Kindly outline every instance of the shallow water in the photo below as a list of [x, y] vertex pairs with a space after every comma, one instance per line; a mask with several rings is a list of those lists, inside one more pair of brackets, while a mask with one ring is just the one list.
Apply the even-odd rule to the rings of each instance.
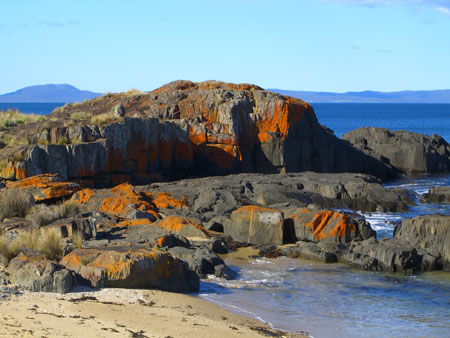
[[417, 196], [414, 199], [417, 205], [410, 207], [410, 211], [403, 213], [380, 213], [376, 212], [372, 213], [361, 213], [371, 225], [373, 229], [377, 231], [377, 237], [380, 238], [387, 237], [391, 238], [393, 235], [394, 225], [400, 223], [403, 218], [411, 218], [422, 215], [438, 213], [450, 215], [450, 204], [425, 204], [419, 202], [420, 196], [429, 191], [429, 186], [450, 186], [450, 174], [445, 175], [420, 176], [412, 178], [403, 178], [387, 182], [382, 185], [388, 188], [402, 188], [411, 192]]
[[[411, 276], [356, 270], [340, 264], [324, 264], [284, 257], [276, 259], [257, 259], [247, 262], [240, 259], [226, 262], [241, 273], [236, 281], [227, 281], [215, 278], [201, 284], [201, 297], [241, 314], [257, 318], [269, 323], [275, 327], [291, 331], [305, 330], [314, 337], [450, 337], [450, 273], [442, 272], [434, 272]], [[403, 214], [377, 213], [363, 214], [377, 231], [377, 237], [392, 237], [394, 223], [399, 223], [403, 218], [438, 212], [450, 215], [450, 205], [419, 204]], [[450, 175], [442, 175], [398, 180], [385, 183], [386, 188], [402, 187], [417, 194], [417, 199], [433, 185], [450, 185]]]
[[228, 262], [242, 273], [237, 281], [214, 280], [202, 283], [200, 296], [240, 314], [257, 318], [269, 323], [275, 327], [291, 331], [307, 331], [312, 337], [447, 337], [450, 332], [450, 274], [443, 272], [409, 277], [398, 275], [358, 271], [339, 264], [328, 265], [283, 257], [278, 259], [259, 259], [248, 262]]

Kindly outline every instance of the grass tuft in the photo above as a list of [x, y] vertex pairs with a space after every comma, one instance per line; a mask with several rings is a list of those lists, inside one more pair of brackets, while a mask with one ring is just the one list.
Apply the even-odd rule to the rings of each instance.
[[91, 122], [95, 124], [101, 124], [109, 122], [115, 120], [119, 119], [121, 117], [116, 113], [115, 109], [112, 109], [112, 110], [106, 113], [101, 113], [103, 114], [96, 115], [91, 118]]
[[84, 111], [79, 111], [81, 112], [76, 112], [71, 115], [72, 120], [78, 121], [85, 120], [90, 120], [92, 118], [92, 114], [88, 112]]
[[48, 257], [49, 259], [59, 261], [63, 256], [63, 247], [61, 241], [61, 234], [58, 230], [54, 229], [48, 229], [45, 233], [40, 236], [40, 242], [39, 251]]
[[0, 128], [7, 128], [25, 124], [34, 123], [41, 121], [45, 119], [45, 117], [41, 115], [20, 113], [17, 109], [9, 109], [6, 111], [0, 111]]
[[4, 257], [8, 262], [17, 255], [20, 251], [20, 246], [18, 241], [17, 240], [11, 241], [7, 239], [3, 234], [1, 237], [0, 235], [0, 255]]
[[21, 189], [2, 189], [0, 192], [0, 220], [3, 220], [4, 218], [19, 217], [24, 217], [28, 215], [31, 210], [33, 199], [30, 193], [25, 190]]

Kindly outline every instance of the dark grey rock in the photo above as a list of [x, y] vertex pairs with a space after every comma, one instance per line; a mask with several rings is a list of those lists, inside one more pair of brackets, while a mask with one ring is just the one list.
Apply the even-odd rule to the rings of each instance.
[[439, 186], [437, 187], [430, 187], [429, 192], [422, 195], [420, 199], [420, 202], [425, 203], [433, 203], [446, 204], [450, 204], [450, 186]]
[[398, 170], [406, 174], [429, 173], [437, 173], [448, 172], [450, 169], [450, 146], [443, 138], [437, 135], [430, 136], [406, 131], [391, 131], [384, 128], [378, 128], [366, 127], [350, 131], [342, 136], [343, 139], [349, 141], [352, 145], [368, 155], [394, 167]]
[[441, 256], [441, 264], [446, 269], [450, 269], [450, 215], [443, 215], [435, 214], [431, 215], [421, 216], [409, 219], [404, 219], [401, 226], [395, 234], [395, 239], [406, 242], [420, 250], [427, 252], [433, 257]]
[[40, 292], [38, 291], [49, 292], [66, 293], [70, 291], [74, 284], [74, 279], [72, 273], [63, 267], [42, 257], [19, 255], [11, 260], [8, 266], [8, 270], [11, 276], [11, 281], [20, 285], [28, 287], [33, 291]]

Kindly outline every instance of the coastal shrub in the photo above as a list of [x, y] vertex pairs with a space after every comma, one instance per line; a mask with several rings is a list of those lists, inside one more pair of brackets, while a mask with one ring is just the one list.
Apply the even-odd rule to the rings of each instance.
[[92, 118], [92, 114], [88, 112], [84, 111], [79, 111], [81, 112], [76, 112], [71, 115], [72, 120], [78, 121], [85, 120], [90, 120]]
[[0, 255], [4, 257], [8, 262], [18, 254], [20, 250], [20, 246], [18, 241], [16, 240], [10, 240], [3, 235], [1, 236], [0, 237]]
[[101, 124], [109, 122], [115, 120], [119, 119], [121, 117], [114, 111], [116, 110], [111, 110], [111, 111], [97, 115], [92, 117], [91, 122], [95, 124]]
[[0, 127], [3, 128], [13, 127], [19, 125], [39, 122], [45, 119], [45, 117], [40, 115], [32, 114], [27, 114], [19, 112], [17, 109], [9, 109], [6, 111], [0, 111]]
[[33, 199], [30, 193], [25, 190], [13, 189], [2, 189], [0, 192], [0, 220], [3, 220], [4, 218], [17, 217], [25, 217], [30, 211], [33, 203]]
[[40, 237], [40, 242], [39, 251], [49, 258], [49, 259], [58, 261], [62, 258], [63, 254], [63, 247], [61, 241], [61, 236], [60, 232], [55, 229], [49, 229], [43, 233]]

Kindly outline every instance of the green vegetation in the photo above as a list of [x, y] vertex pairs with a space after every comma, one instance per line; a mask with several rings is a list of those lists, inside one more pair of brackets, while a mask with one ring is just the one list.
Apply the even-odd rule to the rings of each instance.
[[79, 111], [81, 112], [76, 112], [71, 115], [72, 120], [79, 121], [86, 120], [90, 120], [92, 118], [92, 114], [88, 112], [84, 111]]
[[25, 124], [34, 123], [44, 120], [45, 118], [44, 116], [33, 114], [27, 114], [19, 112], [18, 110], [9, 109], [6, 111], [0, 111], [0, 128], [5, 128], [12, 127]]
[[0, 192], [0, 220], [3, 220], [4, 218], [17, 217], [24, 217], [30, 213], [32, 204], [32, 197], [28, 192], [24, 190], [12, 189], [2, 189]]
[[115, 111], [114, 107], [111, 111], [94, 116], [91, 118], [91, 122], [95, 124], [101, 124], [109, 122], [115, 120], [119, 119], [120, 117]]

